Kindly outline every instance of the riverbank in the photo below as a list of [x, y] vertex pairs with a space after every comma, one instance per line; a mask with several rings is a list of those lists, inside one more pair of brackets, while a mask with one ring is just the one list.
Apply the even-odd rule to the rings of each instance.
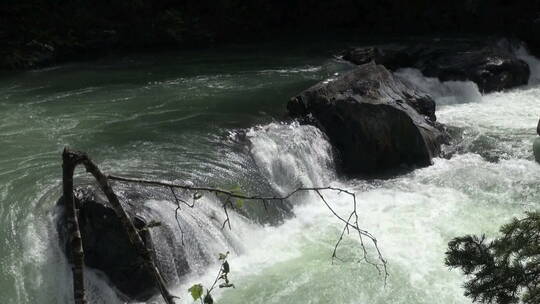
[[213, 47], [236, 43], [257, 43], [263, 41], [279, 41], [280, 37], [313, 35], [336, 32], [347, 32], [352, 40], [356, 36], [366, 38], [372, 35], [421, 35], [444, 36], [455, 34], [499, 35], [518, 38], [526, 42], [535, 53], [540, 49], [540, 4], [533, 1], [510, 3], [506, 1], [468, 0], [434, 3], [430, 1], [358, 1], [348, 0], [336, 2], [302, 1], [289, 1], [285, 3], [277, 3], [270, 1], [225, 1], [209, 4], [189, 0], [176, 3], [167, 1], [119, 1], [112, 3], [107, 1], [69, 2], [23, 0], [19, 1], [5, 1], [0, 6], [0, 69], [28, 69], [66, 62], [100, 57], [111, 52], [137, 52], [156, 49], [179, 50]]

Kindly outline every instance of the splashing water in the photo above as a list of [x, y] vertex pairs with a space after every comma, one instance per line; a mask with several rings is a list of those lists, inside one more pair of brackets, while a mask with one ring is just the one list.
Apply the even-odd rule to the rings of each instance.
[[297, 123], [289, 124], [273, 124], [250, 129], [247, 135], [252, 145], [251, 152], [257, 166], [264, 171], [264, 175], [277, 189], [283, 195], [299, 187], [310, 187], [328, 184], [331, 179], [335, 178], [333, 161], [332, 148], [319, 129], [312, 126], [302, 126]]
[[406, 82], [421, 89], [422, 91], [426, 92], [435, 99], [437, 106], [464, 103], [477, 102], [481, 101], [482, 97], [477, 85], [470, 81], [450, 81], [442, 82], [436, 78], [429, 77], [425, 77], [420, 70], [411, 68], [398, 69], [395, 74]]
[[537, 58], [533, 56], [528, 53], [525, 47], [521, 46], [514, 51], [518, 58], [526, 62], [528, 65], [530, 69], [531, 74], [529, 80], [529, 85], [533, 86], [539, 84], [540, 82], [540, 60]]

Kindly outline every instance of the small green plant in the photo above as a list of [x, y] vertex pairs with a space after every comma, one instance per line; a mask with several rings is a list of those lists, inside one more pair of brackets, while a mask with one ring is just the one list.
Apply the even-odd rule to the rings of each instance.
[[204, 304], [213, 304], [214, 302], [213, 297], [210, 295], [217, 285], [220, 288], [235, 288], [234, 284], [230, 283], [228, 276], [230, 272], [230, 268], [229, 264], [227, 260], [229, 253], [228, 251], [226, 254], [220, 253], [218, 259], [222, 263], [220, 269], [216, 278], [214, 282], [210, 288], [206, 289], [206, 293], [203, 298], [204, 288], [202, 284], [195, 284], [188, 289], [188, 291], [191, 295], [194, 301], [200, 300], [199, 301]]

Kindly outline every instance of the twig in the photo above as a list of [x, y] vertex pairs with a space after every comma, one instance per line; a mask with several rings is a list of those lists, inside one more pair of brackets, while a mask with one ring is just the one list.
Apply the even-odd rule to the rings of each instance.
[[[178, 215], [180, 214], [177, 212], [181, 210], [180, 203], [180, 201], [184, 201], [178, 198], [175, 192], [173, 187], [170, 187], [170, 190], [175, 200], [177, 207], [175, 210], [175, 219], [181, 233], [181, 243], [183, 247], [184, 245], [184, 232], [181, 226]], [[189, 206], [186, 202], [185, 204], [186, 204]]]
[[228, 203], [232, 205], [228, 199], [223, 205], [224, 212], [226, 216], [226, 218], [223, 223], [221, 228], [222, 230], [224, 229], [226, 224], [228, 224], [229, 230], [232, 230], [231, 227], [229, 215], [227, 209], [227, 205]]

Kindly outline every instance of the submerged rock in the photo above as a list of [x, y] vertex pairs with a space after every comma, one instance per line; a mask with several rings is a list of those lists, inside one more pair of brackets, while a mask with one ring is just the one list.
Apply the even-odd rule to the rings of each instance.
[[334, 146], [340, 154], [344, 173], [349, 175], [368, 174], [378, 174], [384, 171], [396, 169], [403, 165], [426, 166], [431, 164], [431, 159], [439, 154], [441, 144], [447, 141], [447, 135], [442, 126], [435, 122], [435, 104], [432, 98], [406, 85], [383, 66], [370, 63], [359, 66], [353, 70], [337, 78], [322, 82], [308, 89], [290, 100], [287, 107], [291, 115], [298, 117], [311, 116], [316, 120], [318, 125], [327, 135]]
[[345, 52], [343, 58], [355, 64], [364, 64], [371, 61], [384, 65], [388, 69], [395, 70], [401, 68], [418, 68], [426, 77], [436, 77], [442, 81], [461, 81], [470, 80], [477, 84], [480, 90], [485, 93], [507, 89], [527, 84], [530, 74], [529, 66], [512, 52], [509, 42], [505, 40], [497, 42], [483, 42], [464, 40], [437, 41], [426, 43], [419, 43], [412, 45], [392, 45], [372, 47], [352, 48]]
[[447, 128], [451, 134], [451, 140], [450, 144], [443, 147], [442, 157], [450, 158], [456, 154], [461, 154], [472, 153], [477, 154], [482, 157], [486, 161], [496, 163], [503, 159], [508, 159], [511, 152], [505, 149], [505, 137], [495, 134], [484, 133], [470, 134], [467, 136], [463, 136], [464, 129], [448, 126]]

